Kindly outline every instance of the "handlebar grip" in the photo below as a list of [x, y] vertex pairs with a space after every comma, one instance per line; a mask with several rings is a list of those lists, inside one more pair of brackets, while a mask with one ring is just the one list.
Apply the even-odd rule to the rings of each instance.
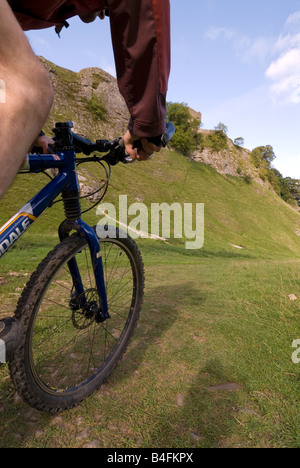
[[[149, 142], [153, 143], [158, 147], [163, 146], [161, 147], [166, 147], [169, 142], [175, 133], [175, 127], [173, 123], [171, 122], [167, 122], [166, 125], [166, 130], [164, 134], [160, 136], [154, 137], [149, 137], [147, 138]], [[139, 149], [142, 148], [142, 144], [141, 139], [140, 139], [135, 142], [135, 148]]]
[[174, 135], [176, 131], [174, 124], [171, 122], [167, 122], [166, 127], [166, 132], [162, 135], [161, 140], [162, 146], [165, 147], [166, 147], [169, 142]]
[[[149, 136], [148, 141], [153, 143], [158, 147], [163, 146], [161, 147], [166, 147], [169, 142], [175, 133], [175, 127], [173, 123], [171, 122], [167, 122], [166, 125], [166, 129], [165, 133], [161, 136], [155, 137], [150, 137]], [[142, 148], [142, 144], [141, 139], [135, 141], [134, 146], [135, 149], [140, 149]], [[125, 163], [132, 163], [136, 161], [129, 157], [127, 157], [122, 161]]]

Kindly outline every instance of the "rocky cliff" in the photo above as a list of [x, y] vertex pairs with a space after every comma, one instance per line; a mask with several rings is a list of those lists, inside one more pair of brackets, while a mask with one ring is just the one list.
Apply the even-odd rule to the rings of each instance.
[[[125, 103], [119, 91], [116, 79], [106, 72], [98, 68], [90, 68], [84, 69], [77, 73], [60, 67], [40, 57], [40, 59], [48, 71], [54, 90], [55, 98], [49, 118], [45, 126], [45, 130], [50, 133], [56, 121], [72, 120], [74, 124], [74, 131], [92, 139], [98, 139], [103, 138], [112, 139], [122, 135], [125, 131], [129, 120], [129, 114]], [[201, 145], [192, 155], [192, 159], [211, 166], [222, 175], [230, 175], [253, 179], [262, 185], [269, 186], [268, 182], [262, 182], [257, 170], [251, 162], [250, 151], [237, 146], [226, 136], [226, 143], [222, 149], [218, 150], [205, 144]], [[211, 130], [198, 129], [203, 138], [203, 142], [217, 132]], [[200, 125], [202, 114], [190, 108], [191, 117], [198, 119]]]
[[219, 173], [223, 175], [228, 175], [242, 177], [246, 179], [252, 179], [261, 185], [271, 189], [271, 186], [268, 181], [263, 181], [258, 170], [253, 164], [251, 158], [251, 151], [242, 147], [235, 145], [231, 139], [224, 135], [224, 147], [218, 151], [209, 146], [206, 146], [205, 139], [216, 134], [216, 130], [208, 130], [198, 129], [203, 139], [204, 144], [199, 146], [197, 150], [192, 155], [193, 160], [204, 163], [214, 168]]
[[84, 69], [77, 73], [57, 66], [41, 57], [40, 59], [48, 71], [54, 90], [55, 97], [52, 109], [48, 120], [45, 127], [50, 133], [56, 121], [72, 120], [74, 124], [74, 131], [90, 138], [103, 138], [112, 139], [123, 134], [128, 124], [129, 116], [126, 105], [119, 91], [116, 79], [106, 72], [98, 68], [92, 68]]

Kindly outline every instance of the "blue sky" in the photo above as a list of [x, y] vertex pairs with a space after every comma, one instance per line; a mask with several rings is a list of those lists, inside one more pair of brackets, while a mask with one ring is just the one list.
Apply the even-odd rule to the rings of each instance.
[[[300, 0], [185, 0], [171, 0], [172, 30], [172, 70], [169, 85], [168, 101], [183, 102], [202, 113], [204, 128], [212, 129], [221, 121], [229, 128], [228, 134], [232, 138], [241, 137], [245, 138], [245, 147], [251, 150], [257, 146], [272, 145], [277, 156], [274, 165], [283, 175], [300, 179]], [[115, 75], [108, 20], [87, 25], [74, 18], [69, 29], [62, 32], [62, 38], [58, 39], [53, 30], [31, 31], [27, 35], [35, 52], [63, 67], [77, 71], [86, 67], [97, 66]]]

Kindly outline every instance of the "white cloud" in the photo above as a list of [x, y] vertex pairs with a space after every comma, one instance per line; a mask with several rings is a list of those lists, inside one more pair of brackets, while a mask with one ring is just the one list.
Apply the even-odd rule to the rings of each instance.
[[237, 33], [235, 32], [237, 31], [226, 28], [219, 27], [219, 28], [213, 26], [207, 30], [206, 33], [206, 37], [212, 40], [216, 40], [217, 39], [221, 36], [223, 36], [227, 39], [230, 39], [235, 37]]
[[206, 37], [211, 40], [227, 40], [232, 46], [236, 55], [242, 63], [250, 65], [261, 65], [266, 66], [267, 61], [274, 60], [269, 65], [265, 73], [267, 79], [271, 81], [270, 91], [273, 102], [277, 104], [300, 104], [300, 11], [296, 11], [289, 16], [283, 26], [282, 32], [279, 37], [265, 36], [261, 36], [253, 38], [237, 30], [223, 27], [212, 27], [207, 30]]
[[254, 39], [236, 30], [227, 28], [219, 27], [219, 28], [212, 26], [206, 32], [206, 37], [211, 40], [224, 39], [230, 41], [237, 56], [243, 63], [252, 64], [259, 62], [263, 62], [270, 53], [274, 44], [274, 39], [266, 36], [260, 36]]
[[284, 53], [275, 61], [270, 65], [266, 73], [267, 77], [277, 80], [281, 80], [296, 74], [297, 76], [300, 72], [300, 46], [299, 49], [295, 48], [289, 50]]
[[298, 27], [300, 23], [300, 11], [297, 11], [289, 16], [286, 22], [286, 27], [294, 26]]
[[300, 11], [298, 11], [289, 16], [285, 24], [283, 34], [280, 35], [274, 47], [274, 52], [278, 57], [271, 63], [266, 72], [266, 77], [274, 82], [271, 88], [272, 97], [275, 103], [292, 104], [300, 104], [300, 35], [299, 31], [300, 21]]
[[259, 63], [263, 63], [270, 54], [274, 45], [274, 38], [265, 36], [260, 36], [254, 39], [234, 29], [224, 28], [217, 28], [213, 26], [206, 31], [206, 37], [211, 40], [225, 39], [231, 43], [236, 55], [241, 62], [251, 65]]
[[250, 38], [245, 36], [243, 40], [240, 41], [240, 43], [236, 43], [236, 50], [240, 53], [240, 57], [244, 59], [245, 62], [250, 63], [258, 63], [257, 62], [263, 63], [270, 53], [272, 49], [273, 38], [262, 36], [255, 39], [254, 40]]

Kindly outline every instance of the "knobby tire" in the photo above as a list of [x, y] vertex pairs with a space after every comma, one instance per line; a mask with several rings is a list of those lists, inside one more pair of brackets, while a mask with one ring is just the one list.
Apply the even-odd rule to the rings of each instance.
[[[94, 283], [86, 240], [77, 234], [68, 237], [55, 247], [40, 264], [27, 284], [19, 301], [15, 315], [22, 323], [24, 331], [22, 340], [9, 364], [11, 377], [17, 391], [29, 405], [39, 410], [54, 413], [74, 407], [93, 393], [102, 385], [120, 360], [127, 348], [138, 321], [143, 300], [144, 282], [144, 269], [140, 253], [136, 244], [129, 236], [122, 239], [118, 230], [116, 239], [106, 238], [100, 240], [108, 299], [110, 319], [100, 324], [92, 312], [100, 301]], [[69, 261], [76, 256], [85, 289], [85, 297], [90, 306], [88, 310], [84, 310], [74, 303], [74, 293], [73, 280], [67, 266]]]

